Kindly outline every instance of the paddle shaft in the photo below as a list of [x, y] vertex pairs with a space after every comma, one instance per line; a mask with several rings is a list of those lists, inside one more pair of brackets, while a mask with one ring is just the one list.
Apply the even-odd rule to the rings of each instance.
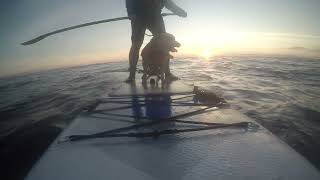
[[[93, 25], [104, 23], [117, 21], [129, 19], [129, 17], [120, 17], [118, 18], [106, 19], [104, 20], [96, 21], [82, 24], [69, 27], [61, 29], [51, 32], [44, 34], [33, 39], [25, 42], [21, 43], [21, 45], [28, 45], [36, 43], [49, 36], [71, 30], [80, 28]], [[174, 15], [176, 14], [170, 13], [163, 13], [162, 16], [169, 16]]]

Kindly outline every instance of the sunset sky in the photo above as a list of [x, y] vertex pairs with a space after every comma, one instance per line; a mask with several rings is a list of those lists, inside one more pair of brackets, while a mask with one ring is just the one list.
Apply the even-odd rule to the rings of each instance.
[[[0, 76], [5, 75], [64, 66], [68, 66], [122, 60], [127, 60], [127, 55], [130, 45], [131, 30], [129, 21], [114, 22], [84, 28], [55, 35], [30, 46], [22, 46], [21, 43], [48, 32], [73, 25], [104, 19], [126, 16], [125, 0], [30, 0], [2, 0], [0, 8]], [[206, 58], [211, 56], [234, 53], [292, 54], [319, 57], [320, 51], [320, 0], [176, 0], [174, 1], [188, 12], [188, 18], [170, 17], [165, 18], [167, 31], [175, 35], [182, 46], [176, 56], [187, 56], [191, 55]], [[149, 41], [147, 37], [145, 43]]]

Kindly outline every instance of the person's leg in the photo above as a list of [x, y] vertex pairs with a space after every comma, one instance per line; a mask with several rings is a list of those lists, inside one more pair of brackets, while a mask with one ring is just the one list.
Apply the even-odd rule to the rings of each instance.
[[134, 80], [135, 78], [136, 68], [139, 57], [139, 52], [143, 41], [141, 42], [137, 41], [133, 41], [132, 44], [131, 49], [130, 47], [129, 58], [129, 69], [130, 75], [129, 73], [128, 81]]
[[154, 36], [156, 36], [162, 33], [166, 33], [165, 24], [162, 16], [161, 15], [159, 16], [155, 16], [152, 18], [150, 17], [148, 21], [147, 27], [153, 35]]
[[145, 24], [140, 18], [136, 18], [136, 19], [131, 21], [132, 34], [131, 39], [132, 44], [130, 49], [129, 56], [129, 72], [130, 72], [129, 76], [126, 81], [127, 82], [131, 82], [135, 80], [135, 76], [137, 63], [138, 62], [140, 49], [142, 45], [146, 28]]

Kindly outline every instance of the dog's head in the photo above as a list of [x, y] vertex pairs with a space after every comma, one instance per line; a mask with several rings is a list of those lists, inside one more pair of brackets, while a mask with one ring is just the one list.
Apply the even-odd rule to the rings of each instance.
[[172, 34], [166, 33], [162, 33], [157, 36], [153, 37], [153, 40], [152, 38], [151, 42], [157, 50], [164, 52], [177, 52], [177, 51], [176, 47], [180, 47], [181, 45], [180, 43], [176, 41], [174, 36]]

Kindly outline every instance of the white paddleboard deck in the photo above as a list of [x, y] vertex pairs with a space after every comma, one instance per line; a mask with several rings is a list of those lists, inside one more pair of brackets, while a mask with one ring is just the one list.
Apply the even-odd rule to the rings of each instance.
[[[303, 179], [314, 180], [320, 180], [320, 173], [304, 158], [261, 126], [254, 131], [239, 128], [235, 129], [228, 128], [184, 133], [171, 135], [163, 135], [156, 139], [152, 138], [136, 138], [128, 137], [93, 139], [81, 141], [58, 143], [69, 135], [88, 134], [129, 126], [146, 120], [137, 120], [128, 116], [137, 116], [138, 110], [144, 116], [160, 107], [148, 107], [145, 96], [126, 98], [110, 98], [108, 102], [99, 104], [93, 112], [80, 114], [74, 121], [56, 140], [33, 168], [26, 179], [31, 180], [106, 180], [123, 179], [127, 180], [158, 179], [178, 180], [201, 179], [256, 180], [299, 180]], [[233, 123], [245, 121], [256, 122], [236, 111], [226, 108], [214, 108], [212, 111], [183, 118], [185, 120], [220, 123]], [[171, 103], [169, 112], [167, 107], [161, 110], [167, 115], [172, 116], [203, 108], [202, 106], [178, 106]], [[174, 123], [170, 123], [157, 126], [152, 128], [182, 128], [189, 125]], [[174, 95], [170, 97], [172, 101], [184, 102], [181, 95]], [[132, 107], [110, 111], [110, 109], [132, 105], [136, 108]], [[144, 104], [137, 109], [137, 103]], [[122, 96], [127, 94], [121, 92]], [[143, 95], [138, 93], [135, 95]]]

